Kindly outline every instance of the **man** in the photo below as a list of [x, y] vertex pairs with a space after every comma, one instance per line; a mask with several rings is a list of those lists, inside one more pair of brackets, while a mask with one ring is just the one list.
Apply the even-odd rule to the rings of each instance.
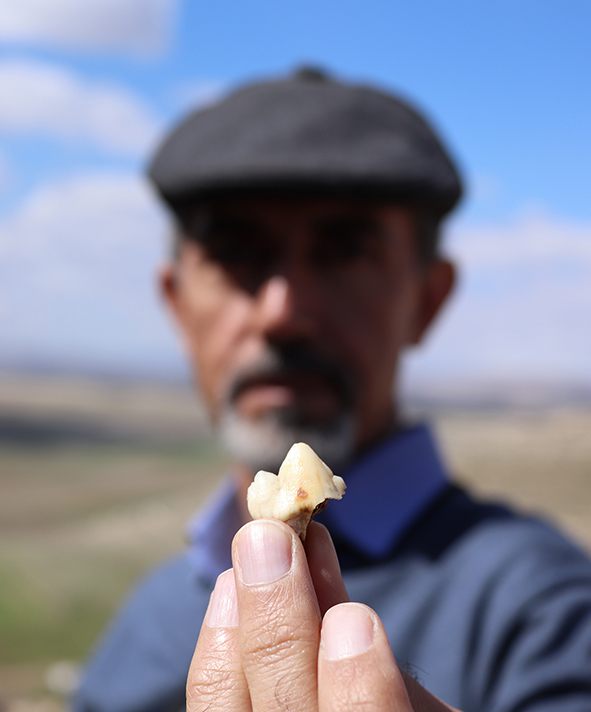
[[[440, 222], [461, 198], [460, 180], [453, 163], [430, 125], [405, 102], [373, 88], [342, 83], [312, 69], [286, 78], [249, 85], [184, 121], [163, 143], [151, 165], [150, 177], [177, 220], [174, 257], [161, 274], [162, 291], [180, 332], [213, 424], [237, 464], [218, 498], [191, 528], [191, 551], [160, 568], [141, 585], [112, 626], [88, 667], [76, 704], [78, 710], [142, 711], [180, 709], [185, 703], [185, 681], [211, 590], [219, 574], [189, 675], [188, 709], [373, 709], [447, 709], [401, 673], [412, 673], [431, 693], [468, 712], [591, 711], [591, 565], [586, 556], [543, 523], [473, 499], [450, 481], [428, 428], [404, 423], [395, 396], [400, 355], [421, 341], [453, 288], [454, 269], [438, 252]], [[349, 485], [345, 500], [328, 508], [322, 519], [328, 530], [315, 525], [304, 550], [285, 525], [265, 521], [245, 524], [245, 491], [256, 469], [275, 470], [294, 441], [307, 441]], [[342, 580], [331, 538], [343, 571]]]

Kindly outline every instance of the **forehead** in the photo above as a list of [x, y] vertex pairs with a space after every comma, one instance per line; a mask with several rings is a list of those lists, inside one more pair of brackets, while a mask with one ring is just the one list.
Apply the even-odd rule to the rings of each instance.
[[276, 195], [234, 195], [202, 201], [191, 205], [187, 213], [188, 225], [192, 231], [208, 224], [211, 220], [223, 218], [240, 218], [284, 231], [294, 227], [311, 226], [317, 223], [333, 219], [340, 221], [364, 219], [384, 228], [396, 227], [398, 231], [407, 229], [411, 230], [414, 223], [414, 212], [409, 206], [378, 200], [373, 200], [351, 196], [328, 197], [322, 196]]

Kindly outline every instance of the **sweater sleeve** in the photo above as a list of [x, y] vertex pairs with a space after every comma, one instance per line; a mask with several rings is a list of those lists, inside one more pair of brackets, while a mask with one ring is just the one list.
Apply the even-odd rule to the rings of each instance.
[[474, 646], [476, 652], [470, 667], [473, 674], [470, 699], [464, 709], [494, 712], [589, 712], [591, 708], [591, 562], [583, 553], [553, 530], [541, 524], [528, 528], [524, 536], [516, 532], [513, 546], [483, 604], [477, 636], [483, 644]]
[[73, 712], [177, 712], [184, 708], [186, 677], [208, 598], [208, 592], [193, 580], [185, 555], [168, 562], [151, 573], [134, 591], [113, 621], [91, 657], [72, 705]]

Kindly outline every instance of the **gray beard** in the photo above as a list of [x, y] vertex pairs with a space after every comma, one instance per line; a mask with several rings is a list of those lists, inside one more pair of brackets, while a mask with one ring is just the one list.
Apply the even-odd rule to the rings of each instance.
[[277, 473], [282, 462], [291, 446], [296, 442], [306, 442], [334, 472], [342, 471], [351, 458], [354, 444], [354, 418], [352, 412], [345, 412], [328, 425], [291, 423], [279, 413], [272, 413], [256, 421], [247, 420], [239, 415], [233, 407], [227, 405], [222, 414], [217, 427], [217, 434], [225, 450], [240, 463], [246, 466], [254, 473], [261, 470]]

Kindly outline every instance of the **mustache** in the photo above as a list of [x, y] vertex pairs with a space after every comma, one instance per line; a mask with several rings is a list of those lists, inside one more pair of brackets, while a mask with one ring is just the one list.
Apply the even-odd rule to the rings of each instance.
[[350, 406], [355, 400], [355, 382], [351, 375], [338, 360], [320, 353], [315, 349], [307, 345], [295, 344], [269, 347], [254, 361], [240, 369], [234, 374], [226, 386], [224, 400], [227, 405], [233, 403], [242, 391], [258, 381], [276, 379], [288, 378], [296, 376], [309, 376], [318, 377], [329, 383], [342, 401], [344, 406]]

